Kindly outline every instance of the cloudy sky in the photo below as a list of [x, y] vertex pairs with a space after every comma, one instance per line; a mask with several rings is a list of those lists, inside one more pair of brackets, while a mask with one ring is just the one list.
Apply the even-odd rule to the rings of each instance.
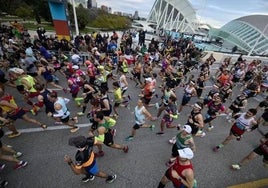
[[[268, 0], [189, 0], [193, 7], [196, 11], [198, 18], [201, 18], [201, 22], [205, 22], [215, 27], [220, 27], [232, 20], [244, 16], [254, 14], [264, 14], [268, 15]], [[96, 0], [99, 8], [102, 4], [112, 8], [112, 11], [119, 11], [134, 14], [135, 10], [139, 11], [139, 16], [143, 17], [147, 17], [155, 1], [156, 0]]]

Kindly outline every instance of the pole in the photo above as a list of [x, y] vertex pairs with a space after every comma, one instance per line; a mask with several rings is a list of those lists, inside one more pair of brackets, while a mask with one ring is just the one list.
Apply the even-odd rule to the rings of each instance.
[[253, 52], [259, 41], [264, 34], [264, 33], [268, 26], [268, 23], [267, 23], [262, 32], [258, 38], [254, 45], [248, 54], [248, 56], [252, 56], [251, 55]]
[[72, 0], [73, 10], [74, 16], [75, 26], [76, 32], [76, 36], [79, 36], [79, 30], [78, 26], [77, 17], [76, 13], [75, 4], [74, 0]]

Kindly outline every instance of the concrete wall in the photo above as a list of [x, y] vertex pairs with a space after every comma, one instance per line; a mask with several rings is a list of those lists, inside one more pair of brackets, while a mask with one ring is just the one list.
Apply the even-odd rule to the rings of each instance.
[[[232, 57], [231, 62], [234, 63], [235, 63], [239, 56], [239, 54], [229, 54], [217, 52], [209, 51], [204, 51], [207, 53], [202, 59], [202, 61], [204, 61], [209, 57], [212, 52], [215, 59], [216, 59], [216, 63], [220, 63], [227, 57]], [[243, 59], [246, 59], [247, 61], [247, 63], [249, 63], [255, 59], [257, 59], [261, 60], [264, 64], [268, 65], [268, 57], [253, 56], [249, 56], [243, 55]]]

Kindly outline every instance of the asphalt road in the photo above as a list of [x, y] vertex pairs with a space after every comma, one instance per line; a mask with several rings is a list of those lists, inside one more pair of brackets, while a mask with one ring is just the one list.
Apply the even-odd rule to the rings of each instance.
[[[133, 141], [128, 142], [123, 139], [130, 134], [131, 129], [134, 124], [134, 117], [133, 112], [140, 90], [134, 87], [134, 81], [128, 80], [130, 84], [128, 92], [132, 97], [130, 109], [122, 108], [119, 111], [119, 116], [116, 127], [117, 133], [114, 139], [116, 143], [130, 146], [127, 155], [121, 151], [109, 148], [104, 146], [105, 157], [96, 159], [101, 170], [110, 174], [117, 174], [117, 180], [111, 184], [106, 184], [104, 179], [96, 178], [94, 181], [85, 183], [81, 182], [82, 176], [78, 176], [74, 175], [69, 167], [63, 160], [64, 155], [67, 154], [73, 157], [77, 149], [68, 145], [68, 139], [73, 136], [82, 135], [87, 135], [89, 124], [87, 117], [79, 117], [80, 130], [75, 133], [70, 133], [68, 127], [54, 125], [52, 119], [47, 118], [43, 110], [36, 116], [28, 115], [48, 124], [48, 130], [42, 130], [34, 125], [18, 120], [15, 126], [24, 133], [19, 137], [11, 139], [4, 137], [3, 142], [11, 145], [17, 150], [23, 152], [21, 159], [28, 161], [29, 165], [23, 169], [13, 170], [13, 164], [5, 162], [6, 168], [1, 172], [0, 176], [9, 181], [9, 187], [14, 188], [66, 188], [79, 187], [104, 188], [108, 187], [113, 188], [155, 188], [167, 168], [165, 164], [171, 153], [171, 146], [167, 141], [176, 134], [176, 129], [165, 130], [165, 135], [159, 137], [155, 134], [159, 129], [160, 121], [151, 123], [157, 125], [154, 131], [147, 129], [139, 129]], [[231, 126], [224, 117], [219, 117], [212, 123], [215, 127], [213, 131], [209, 132], [204, 138], [195, 138], [195, 142], [197, 146], [197, 151], [192, 161], [194, 166], [195, 177], [198, 183], [198, 187], [205, 188], [222, 188], [228, 186], [264, 178], [268, 178], [268, 170], [263, 167], [261, 158], [251, 161], [248, 165], [243, 167], [240, 171], [234, 171], [230, 169], [230, 165], [237, 162], [251, 151], [255, 147], [259, 144], [260, 134], [257, 130], [247, 134], [239, 141], [233, 141], [219, 152], [215, 153], [211, 150], [215, 145], [220, 143], [228, 134]], [[185, 107], [176, 123], [184, 124], [191, 108]], [[20, 95], [12, 88], [7, 88], [8, 92], [14, 95], [19, 105], [27, 106], [23, 101]], [[68, 105], [73, 114], [81, 110], [71, 101]], [[248, 107], [257, 107], [258, 101], [250, 98]], [[177, 92], [180, 104], [182, 96], [182, 87]], [[65, 94], [60, 90], [58, 95], [71, 98], [70, 94]], [[155, 116], [157, 112], [155, 107], [148, 110]], [[238, 89], [234, 89], [234, 93], [233, 98], [239, 94]], [[198, 99], [193, 97], [190, 103], [192, 104]], [[260, 128], [267, 132], [268, 128], [262, 127]], [[66, 85], [63, 78], [60, 84]], [[206, 85], [213, 85], [210, 81]], [[172, 183], [165, 187], [172, 187]], [[157, 93], [161, 93], [157, 87]], [[229, 107], [229, 101], [225, 105]], [[155, 97], [152, 101], [157, 102]], [[259, 111], [257, 117], [262, 113]]]

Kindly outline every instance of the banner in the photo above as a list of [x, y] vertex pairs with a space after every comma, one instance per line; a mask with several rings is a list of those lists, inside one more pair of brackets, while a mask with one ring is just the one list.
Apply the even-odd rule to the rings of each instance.
[[68, 17], [67, 1], [65, 0], [48, 0], [48, 2], [50, 10], [51, 15], [53, 20], [53, 24], [56, 32], [57, 37], [61, 40], [62, 39], [71, 40], [71, 36], [70, 23]]

